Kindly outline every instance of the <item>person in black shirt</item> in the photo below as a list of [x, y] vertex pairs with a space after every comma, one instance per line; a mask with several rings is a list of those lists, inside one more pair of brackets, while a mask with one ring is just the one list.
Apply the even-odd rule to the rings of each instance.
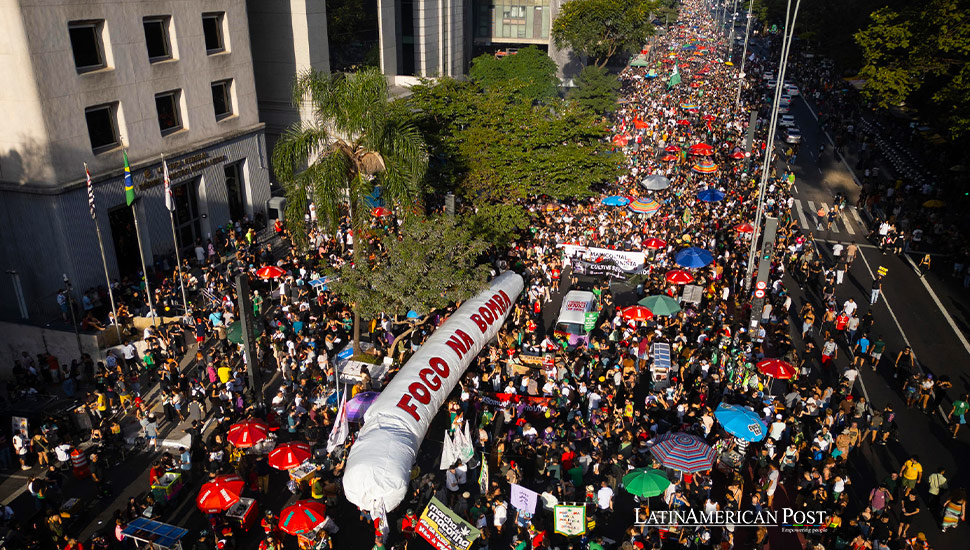
[[911, 523], [915, 517], [921, 510], [919, 504], [916, 499], [916, 493], [911, 491], [906, 498], [903, 499], [900, 507], [899, 524], [896, 535], [900, 538], [905, 538]]

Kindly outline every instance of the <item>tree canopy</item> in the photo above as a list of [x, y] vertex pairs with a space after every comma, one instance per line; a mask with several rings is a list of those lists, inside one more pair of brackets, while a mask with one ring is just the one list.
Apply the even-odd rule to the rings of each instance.
[[580, 107], [601, 115], [614, 111], [617, 107], [620, 85], [619, 81], [615, 75], [611, 75], [605, 68], [594, 65], [588, 65], [582, 69], [575, 81], [576, 87], [569, 91], [566, 98], [576, 103]]
[[572, 0], [563, 4], [552, 26], [551, 34], [558, 48], [570, 47], [574, 52], [584, 55], [600, 67], [605, 66], [613, 56], [638, 51], [653, 33], [654, 29], [650, 16], [658, 7], [656, 0]]
[[434, 155], [429, 177], [439, 191], [455, 191], [471, 209], [467, 221], [478, 234], [495, 244], [503, 244], [528, 225], [528, 213], [519, 204], [524, 198], [544, 195], [559, 199], [589, 195], [593, 186], [614, 180], [618, 175], [620, 156], [610, 153], [608, 144], [602, 139], [609, 135], [607, 128], [596, 121], [593, 114], [556, 98], [547, 104], [535, 105], [519, 93], [524, 84], [516, 79], [484, 89], [473, 82], [443, 79], [412, 87], [412, 94], [401, 107], [417, 113], [419, 125]]
[[468, 298], [485, 288], [488, 267], [477, 261], [488, 246], [483, 240], [473, 237], [470, 230], [459, 224], [451, 217], [438, 217], [428, 218], [412, 216], [403, 223], [398, 234], [390, 233], [383, 235], [381, 239], [385, 249], [383, 253], [363, 263], [359, 269], [346, 265], [339, 271], [336, 281], [330, 284], [332, 291], [346, 303], [351, 303], [364, 318], [376, 319], [382, 314], [403, 315], [412, 310], [424, 315], [434, 310]]
[[532, 101], [546, 101], [556, 96], [559, 83], [556, 64], [546, 53], [532, 45], [511, 55], [500, 57], [490, 54], [484, 54], [472, 60], [469, 73], [470, 78], [486, 89], [504, 85], [510, 81], [517, 80], [523, 84], [519, 92]]
[[970, 130], [970, 69], [967, 64], [970, 57], [970, 3], [966, 0], [932, 0], [927, 3], [910, 4], [900, 9], [882, 8], [871, 13], [871, 24], [855, 34], [855, 40], [862, 51], [865, 64], [859, 74], [867, 82], [862, 93], [882, 107], [910, 103], [929, 110], [934, 117], [942, 121], [953, 137], [965, 136]]

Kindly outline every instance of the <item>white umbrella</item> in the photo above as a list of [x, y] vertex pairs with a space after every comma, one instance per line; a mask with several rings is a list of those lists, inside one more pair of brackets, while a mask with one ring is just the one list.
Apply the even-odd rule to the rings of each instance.
[[654, 174], [648, 176], [641, 181], [641, 184], [647, 189], [656, 191], [663, 190], [670, 187], [670, 180], [666, 177], [658, 174]]

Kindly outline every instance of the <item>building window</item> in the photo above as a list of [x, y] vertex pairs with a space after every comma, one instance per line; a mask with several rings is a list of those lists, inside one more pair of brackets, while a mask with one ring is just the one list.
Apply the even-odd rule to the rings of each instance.
[[104, 68], [106, 64], [103, 45], [102, 32], [104, 24], [104, 20], [94, 21], [74, 21], [69, 23], [69, 32], [76, 68], [78, 73], [88, 72]]
[[117, 103], [106, 104], [85, 108], [85, 114], [89, 136], [93, 152], [97, 154], [113, 149], [119, 145], [119, 134], [117, 124]]
[[216, 120], [221, 120], [233, 115], [233, 109], [231, 97], [231, 88], [232, 80], [225, 80], [223, 81], [213, 82], [211, 86], [214, 111]]
[[211, 13], [203, 14], [202, 19], [205, 43], [207, 54], [213, 54], [225, 51], [225, 47], [223, 31], [224, 13]]
[[197, 178], [183, 184], [172, 185], [172, 192], [174, 205], [173, 220], [178, 238], [178, 245], [183, 251], [192, 248], [196, 242], [201, 243], [202, 236], [198, 197], [201, 180]]
[[149, 62], [154, 63], [172, 58], [170, 37], [169, 39], [170, 16], [155, 16], [143, 18], [143, 23]]
[[155, 99], [158, 120], [161, 133], [164, 136], [182, 129], [182, 124], [179, 106], [181, 90], [175, 90], [156, 94]]

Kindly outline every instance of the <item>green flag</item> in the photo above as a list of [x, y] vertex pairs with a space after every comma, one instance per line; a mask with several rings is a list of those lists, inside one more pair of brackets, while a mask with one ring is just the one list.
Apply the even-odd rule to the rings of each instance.
[[129, 161], [127, 156], [127, 152], [123, 149], [124, 167], [124, 182], [126, 202], [126, 206], [131, 206], [135, 199], [135, 194]]
[[684, 224], [690, 224], [692, 220], [692, 214], [690, 209], [689, 208], [685, 208], [682, 219], [683, 219]]

